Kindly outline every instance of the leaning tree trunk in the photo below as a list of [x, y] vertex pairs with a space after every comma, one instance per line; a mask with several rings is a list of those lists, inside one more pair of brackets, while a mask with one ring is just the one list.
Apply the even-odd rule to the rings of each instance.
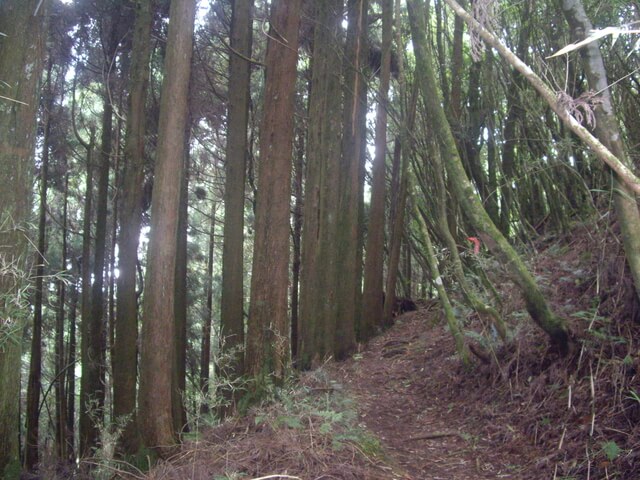
[[26, 300], [23, 296], [26, 283], [28, 266], [26, 261], [29, 242], [25, 234], [29, 229], [28, 223], [31, 215], [31, 195], [38, 101], [38, 89], [43, 57], [45, 32], [44, 10], [38, 0], [5, 0], [0, 5], [0, 64], [0, 176], [0, 268], [3, 272], [0, 276], [0, 476], [18, 478], [20, 470], [19, 462], [21, 337], [27, 311]]
[[485, 243], [508, 270], [512, 279], [520, 289], [531, 317], [549, 336], [562, 352], [567, 352], [569, 338], [565, 322], [551, 311], [541, 291], [520, 257], [491, 220], [465, 172], [450, 128], [440, 101], [440, 94], [433, 70], [431, 56], [427, 44], [424, 6], [421, 0], [408, 0], [409, 17], [416, 61], [416, 71], [420, 84], [428, 116], [432, 119], [434, 130], [443, 153], [443, 159], [457, 198], [471, 224]]
[[618, 174], [619, 178], [636, 194], [640, 194], [640, 179], [633, 170], [616, 156], [585, 127], [581, 125], [560, 102], [556, 93], [527, 65], [504, 45], [497, 37], [483, 27], [454, 0], [444, 0], [470, 27], [474, 29], [487, 44], [496, 49], [499, 53], [511, 66], [519, 71], [549, 105], [567, 127], [586, 144], [590, 147], [596, 156]]
[[192, 41], [195, 16], [195, 0], [174, 0], [171, 4], [165, 70], [161, 98], [156, 168], [152, 206], [146, 289], [144, 300], [141, 339], [139, 413], [140, 426], [143, 443], [146, 447], [155, 449], [161, 457], [173, 453], [176, 441], [172, 399], [174, 383], [176, 329], [174, 303], [180, 198], [184, 172], [185, 126], [187, 122], [187, 103], [191, 63]]
[[442, 305], [449, 330], [453, 337], [457, 354], [459, 355], [464, 366], [468, 368], [471, 364], [468, 346], [464, 343], [464, 337], [445, 288], [443, 280], [439, 270], [436, 254], [430, 236], [427, 225], [417, 203], [414, 203], [414, 214], [415, 218], [418, 223], [422, 241], [424, 242], [425, 252], [425, 258], [430, 272], [432, 285], [434, 285], [438, 293], [438, 297]]
[[[619, 159], [632, 169], [619, 127], [608, 84], [606, 71], [599, 46], [599, 42], [595, 41], [583, 46], [580, 51], [583, 65], [590, 88], [594, 91], [599, 93], [596, 98], [599, 102], [595, 108], [596, 123], [595, 132], [598, 139]], [[612, 172], [613, 180], [612, 190], [615, 208], [621, 226], [623, 243], [627, 259], [635, 285], [636, 293], [640, 299], [640, 217], [635, 193], [621, 179], [617, 173]], [[593, 27], [580, 0], [562, 0], [562, 9], [571, 29], [574, 41], [582, 41], [589, 33]]]
[[288, 314], [288, 269], [290, 250], [290, 202], [294, 107], [297, 55], [301, 0], [277, 0], [272, 3], [270, 21], [271, 25], [266, 56], [266, 71], [265, 100], [260, 137], [260, 158], [255, 226], [255, 238], [251, 284], [250, 311], [248, 324], [246, 354], [245, 358], [247, 373], [260, 382], [270, 377], [277, 382], [283, 381], [289, 364], [290, 328]]

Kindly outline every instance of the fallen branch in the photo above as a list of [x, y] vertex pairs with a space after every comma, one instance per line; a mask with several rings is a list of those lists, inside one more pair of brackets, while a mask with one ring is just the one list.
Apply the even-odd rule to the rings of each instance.
[[407, 439], [409, 441], [428, 440], [454, 436], [466, 441], [467, 440], [463, 435], [458, 432], [454, 431], [441, 431], [439, 432], [435, 432], [430, 434], [420, 435], [422, 436], [411, 437]]

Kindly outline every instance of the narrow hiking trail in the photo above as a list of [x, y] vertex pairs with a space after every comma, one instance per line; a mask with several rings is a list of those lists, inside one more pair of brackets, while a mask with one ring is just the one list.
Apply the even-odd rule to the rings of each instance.
[[395, 325], [382, 335], [373, 339], [362, 353], [343, 363], [332, 365], [334, 378], [344, 383], [345, 391], [356, 400], [361, 422], [380, 439], [389, 463], [394, 467], [394, 479], [446, 479], [547, 478], [535, 466], [537, 455], [529, 440], [512, 427], [500, 423], [500, 405], [478, 400], [482, 397], [482, 392], [469, 392], [470, 385], [461, 378], [470, 374], [461, 372], [450, 335], [441, 324], [434, 325], [440, 315], [438, 308], [408, 313], [398, 317]]

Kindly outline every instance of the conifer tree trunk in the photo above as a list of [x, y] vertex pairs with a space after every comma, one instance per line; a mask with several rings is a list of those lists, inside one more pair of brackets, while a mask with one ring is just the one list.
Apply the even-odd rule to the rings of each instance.
[[83, 324], [87, 324], [82, 336], [82, 360], [80, 430], [80, 452], [82, 456], [90, 456], [99, 441], [99, 422], [103, 415], [105, 392], [104, 388], [106, 365], [106, 334], [104, 314], [104, 274], [106, 250], [108, 191], [110, 169], [112, 133], [112, 120], [113, 108], [105, 91], [103, 105], [101, 149], [98, 173], [98, 183], [96, 213], [95, 244], [90, 287], [91, 296], [89, 316], [82, 319]]
[[382, 321], [385, 326], [391, 326], [393, 323], [393, 312], [396, 301], [396, 285], [399, 271], [400, 255], [400, 251], [404, 230], [404, 211], [406, 207], [407, 183], [409, 157], [412, 153], [402, 150], [400, 139], [395, 140], [401, 165], [398, 173], [399, 177], [399, 183], [396, 201], [391, 204], [395, 204], [395, 214], [391, 218], [389, 229], [391, 236], [389, 248], [389, 256], [387, 272], [387, 277], [385, 281], [385, 296]]
[[41, 388], [42, 364], [42, 313], [44, 297], [44, 283], [47, 243], [46, 221], [47, 217], [47, 210], [48, 174], [50, 151], [51, 117], [54, 101], [51, 82], [52, 60], [49, 58], [47, 67], [44, 109], [44, 132], [42, 158], [39, 183], [39, 203], [38, 240], [37, 244], [35, 277], [34, 314], [32, 334], [29, 376], [27, 390], [26, 423], [25, 455], [24, 464], [26, 470], [30, 472], [34, 470], [38, 462], [39, 436], [39, 409]]
[[[91, 267], [92, 263], [91, 256], [91, 230], [93, 210], [93, 179], [94, 173], [93, 160], [93, 156], [95, 144], [95, 130], [92, 130], [90, 140], [85, 146], [86, 154], [85, 190], [84, 201], [83, 220], [82, 253], [80, 266], [81, 276], [81, 314], [80, 337], [81, 341], [80, 348], [80, 361], [83, 362], [87, 355], [87, 344], [81, 339], [88, 339], [90, 335], [91, 297], [91, 282], [92, 272]], [[82, 378], [81, 381], [81, 393], [80, 400], [81, 412], [84, 405], [82, 394]], [[79, 442], [78, 447], [80, 453], [82, 453], [81, 442]]]
[[[595, 108], [596, 123], [595, 132], [598, 139], [619, 159], [629, 167], [631, 166], [618, 123], [608, 84], [606, 71], [600, 50], [599, 41], [589, 43], [580, 49], [583, 67], [591, 90], [599, 92], [598, 99], [601, 103], [597, 104]], [[640, 299], [640, 215], [637, 202], [636, 195], [628, 185], [622, 181], [617, 173], [612, 172], [613, 179], [612, 190], [615, 208], [621, 226], [622, 238], [626, 256], [634, 282], [637, 295]], [[582, 41], [593, 28], [580, 0], [561, 0], [562, 9], [571, 29], [573, 41]]]
[[295, 138], [295, 158], [293, 188], [294, 203], [292, 217], [293, 228], [292, 237], [292, 264], [291, 301], [291, 347], [293, 363], [297, 365], [298, 355], [299, 315], [301, 256], [302, 230], [303, 218], [303, 185], [305, 149], [305, 138], [306, 128], [302, 125], [298, 125], [296, 129]]
[[[65, 377], [67, 369], [73, 369], [72, 365], [66, 365], [64, 331], [65, 323], [66, 281], [62, 278], [57, 280], [57, 298], [55, 341], [55, 370], [56, 374], [55, 385], [55, 404], [56, 410], [55, 424], [56, 444], [58, 460], [63, 463], [68, 462], [67, 427], [67, 402]], [[65, 169], [63, 195], [61, 245], [61, 253], [60, 272], [67, 272], [68, 240], [68, 204], [69, 178], [68, 165], [65, 158], [64, 163]]]
[[344, 77], [344, 97], [342, 121], [342, 151], [340, 159], [340, 192], [336, 246], [339, 271], [336, 281], [336, 317], [335, 358], [340, 359], [346, 358], [355, 348], [356, 327], [362, 306], [361, 291], [361, 268], [362, 260], [360, 244], [361, 235], [360, 182], [360, 166], [363, 162], [366, 113], [366, 86], [363, 74], [363, 68], [366, 57], [367, 37], [367, 16], [368, 2], [364, 0], [348, 0], [347, 7], [348, 23], [346, 51], [343, 69]]
[[[403, 109], [403, 119], [400, 132], [394, 142], [394, 150], [391, 201], [388, 230], [390, 239], [387, 272], [387, 277], [385, 281], [385, 292], [382, 321], [384, 326], [391, 326], [393, 322], [393, 314], [396, 301], [396, 287], [399, 274], [400, 254], [404, 231], [410, 157], [413, 153], [413, 143], [410, 139], [412, 135], [415, 122], [418, 94], [417, 84], [414, 83], [409, 106]], [[404, 74], [403, 59], [401, 55], [398, 60], [398, 70], [399, 96], [404, 100], [406, 93], [406, 80]], [[401, 31], [400, 1], [396, 0], [396, 44], [398, 51], [404, 50]]]
[[290, 328], [288, 314], [288, 274], [290, 235], [290, 202], [294, 107], [298, 38], [301, 0], [275, 0], [271, 6], [270, 27], [266, 58], [266, 73], [265, 98], [260, 136], [260, 161], [258, 177], [258, 193], [255, 226], [255, 238], [251, 287], [250, 309], [245, 360], [247, 372], [259, 382], [269, 376], [278, 382], [283, 380], [289, 363], [289, 348]]
[[67, 408], [66, 417], [66, 427], [65, 434], [67, 454], [66, 459], [72, 463], [75, 459], [75, 411], [76, 389], [76, 379], [75, 372], [77, 341], [76, 340], [77, 306], [79, 298], [77, 285], [76, 281], [70, 291], [68, 347], [67, 363], [68, 367], [65, 382], [65, 388], [67, 397], [66, 404]]
[[185, 135], [183, 176], [180, 194], [177, 244], [176, 251], [175, 285], [174, 304], [175, 338], [174, 378], [172, 392], [173, 413], [175, 430], [179, 435], [189, 430], [185, 400], [186, 382], [187, 327], [187, 264], [188, 260], [187, 256], [188, 202], [189, 170], [190, 160], [189, 155], [190, 129], [190, 122], [187, 121], [187, 131]]
[[210, 366], [211, 356], [211, 337], [213, 310], [213, 271], [214, 263], [215, 233], [217, 202], [212, 201], [210, 213], [211, 217], [209, 231], [207, 263], [207, 274], [205, 282], [206, 302], [202, 325], [199, 378], [199, 386], [203, 399], [200, 409], [201, 414], [209, 412], [209, 407], [208, 403], [209, 397]]
[[322, 362], [334, 353], [334, 345], [336, 325], [336, 283], [338, 272], [336, 240], [337, 230], [340, 139], [340, 116], [341, 112], [339, 38], [343, 6], [342, 0], [316, 2], [312, 81], [309, 105], [309, 113], [307, 153], [307, 173], [303, 214], [302, 255], [300, 297], [298, 364], [300, 368], [309, 368]]
[[141, 0], [136, 3], [136, 15], [130, 67], [128, 115], [125, 142], [125, 152], [122, 194], [120, 206], [120, 225], [117, 291], [117, 303], [115, 323], [115, 341], [113, 347], [113, 413], [116, 418], [129, 416], [120, 441], [123, 452], [131, 454], [136, 451], [139, 441], [135, 418], [137, 370], [138, 304], [136, 289], [136, 269], [138, 258], [138, 248], [142, 216], [142, 203], [144, 179], [144, 144], [146, 127], [145, 114], [145, 102], [148, 83], [152, 12], [150, 0]]
[[[99, 439], [99, 425], [104, 414], [106, 358], [106, 329], [104, 287], [107, 250], [107, 228], [109, 197], [109, 182], [114, 133], [113, 122], [113, 107], [111, 95], [112, 79], [112, 67], [119, 42], [120, 4], [115, 3], [104, 21], [108, 33], [104, 46], [105, 54], [103, 64], [104, 82], [102, 96], [103, 107], [101, 127], [101, 144], [97, 174], [97, 182], [95, 242], [92, 267], [90, 312], [88, 317], [83, 317], [83, 331], [81, 347], [82, 369], [80, 401], [80, 456], [90, 456], [93, 449], [97, 447]], [[82, 258], [85, 263], [88, 258]]]
[[375, 140], [375, 156], [373, 164], [371, 198], [364, 270], [362, 324], [361, 335], [363, 339], [370, 338], [382, 324], [383, 304], [384, 233], [385, 217], [385, 167], [387, 148], [387, 107], [390, 76], [392, 28], [393, 0], [381, 0], [382, 6], [382, 56], [376, 115]]
[[225, 373], [232, 380], [240, 377], [244, 372], [243, 360], [244, 354], [244, 230], [246, 163], [248, 148], [247, 130], [249, 117], [249, 111], [251, 66], [247, 58], [251, 58], [252, 42], [252, 18], [253, 0], [237, 0], [232, 3], [232, 11], [229, 62], [229, 93], [227, 145], [225, 167], [223, 254], [222, 258], [221, 324], [220, 342], [221, 352], [234, 355], [234, 362]]
[[28, 240], [25, 234], [29, 229], [28, 224], [31, 214], [33, 156], [36, 137], [36, 116], [38, 105], [39, 78], [42, 68], [45, 34], [45, 4], [38, 10], [39, 0], [6, 0], [0, 3], [0, 70], [1, 74], [0, 91], [0, 174], [0, 266], [3, 270], [0, 280], [0, 476], [7, 478], [18, 478], [20, 470], [19, 461], [19, 421], [21, 346], [21, 336], [26, 318], [22, 317], [24, 305], [16, 304], [17, 295], [26, 287], [25, 278], [19, 273], [28, 271], [27, 260]]
[[431, 55], [427, 45], [424, 5], [421, 0], [408, 0], [409, 17], [416, 61], [416, 70], [429, 118], [430, 118], [442, 152], [442, 156], [456, 196], [472, 226], [484, 242], [509, 271], [512, 279], [520, 289], [531, 317], [548, 335], [561, 351], [567, 351], [569, 338], [564, 321], [552, 312], [534, 279], [517, 253], [493, 223], [484, 208], [465, 172], [450, 128], [440, 101], [440, 95], [431, 63]]
[[175, 341], [176, 333], [174, 304], [180, 197], [184, 172], [185, 126], [187, 122], [187, 102], [191, 63], [192, 41], [195, 13], [195, 0], [175, 0], [171, 3], [169, 29], [160, 110], [160, 119], [154, 187], [151, 210], [151, 225], [141, 341], [139, 408], [140, 427], [143, 444], [147, 447], [155, 449], [162, 457], [171, 453], [176, 442], [172, 397], [173, 393], [176, 348]]

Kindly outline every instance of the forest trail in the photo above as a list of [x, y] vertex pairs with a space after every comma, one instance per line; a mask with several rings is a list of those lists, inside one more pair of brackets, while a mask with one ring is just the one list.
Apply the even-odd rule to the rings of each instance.
[[478, 402], [478, 396], [468, 394], [469, 383], [462, 384], [460, 363], [454, 354], [454, 348], [451, 336], [441, 324], [433, 325], [438, 321], [439, 307], [430, 311], [425, 309], [405, 314], [397, 318], [396, 324], [384, 334], [373, 339], [362, 353], [347, 361], [332, 366], [334, 379], [343, 382], [348, 394], [356, 399], [361, 422], [380, 439], [390, 464], [394, 466], [394, 479], [458, 479], [537, 478], [533, 471], [536, 453], [527, 439], [508, 425], [497, 425], [497, 412], [501, 406], [492, 402]]

